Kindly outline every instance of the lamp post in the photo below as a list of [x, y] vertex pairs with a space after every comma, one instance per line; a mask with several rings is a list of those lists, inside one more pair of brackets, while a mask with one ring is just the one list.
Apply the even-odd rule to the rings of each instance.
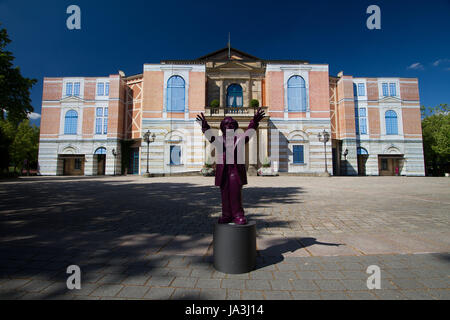
[[324, 143], [325, 161], [325, 173], [327, 173], [328, 175], [327, 164], [326, 147], [326, 143], [328, 142], [330, 137], [329, 133], [324, 130], [323, 132], [318, 134], [319, 141]]
[[114, 177], [116, 174], [116, 159], [117, 153], [115, 149], [114, 150], [113, 148], [112, 153], [114, 157]]
[[143, 137], [144, 140], [147, 144], [147, 161], [146, 176], [149, 176], [149, 144], [152, 142], [154, 142], [156, 136], [154, 132], [152, 135], [148, 129], [147, 131]]

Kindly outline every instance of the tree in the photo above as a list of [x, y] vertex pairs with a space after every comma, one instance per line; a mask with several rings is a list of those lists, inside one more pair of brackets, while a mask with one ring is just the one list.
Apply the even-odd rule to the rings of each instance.
[[30, 79], [22, 76], [19, 67], [14, 67], [13, 62], [14, 58], [11, 52], [7, 51], [6, 47], [11, 41], [8, 36], [6, 29], [2, 28], [0, 31], [0, 118], [5, 119], [5, 110], [9, 120], [17, 124], [22, 120], [27, 119], [27, 115], [33, 111], [30, 96], [30, 90], [37, 81], [36, 79]]
[[13, 161], [15, 165], [19, 168], [21, 173], [25, 165], [27, 170], [29, 171], [30, 166], [37, 163], [38, 158], [39, 128], [35, 126], [30, 126], [29, 120], [23, 120], [19, 125], [13, 142], [10, 149], [10, 154]]
[[17, 126], [8, 120], [0, 119], [0, 155], [1, 153], [0, 162], [0, 173], [6, 170], [7, 171], [9, 167], [11, 161], [10, 152], [10, 147], [14, 140], [17, 130]]
[[424, 151], [425, 165], [428, 172], [435, 176], [439, 176], [450, 171], [450, 107], [446, 104], [442, 104], [436, 107], [421, 107], [422, 117], [422, 128]]
[[11, 148], [15, 138], [18, 126], [20, 122], [27, 119], [27, 115], [33, 111], [30, 96], [30, 89], [36, 83], [35, 79], [26, 78], [22, 76], [19, 67], [14, 67], [13, 62], [14, 58], [11, 52], [7, 51], [6, 47], [11, 41], [8, 36], [6, 29], [0, 27], [0, 155], [0, 172], [9, 167], [10, 161], [14, 159], [11, 154]]

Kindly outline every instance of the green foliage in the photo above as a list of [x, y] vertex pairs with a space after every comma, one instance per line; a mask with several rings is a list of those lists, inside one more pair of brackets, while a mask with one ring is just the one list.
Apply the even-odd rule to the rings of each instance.
[[211, 101], [210, 106], [210, 107], [215, 108], [219, 107], [220, 103], [219, 100], [215, 99]]
[[14, 140], [17, 131], [17, 127], [11, 122], [6, 120], [0, 119], [0, 156], [1, 154], [0, 161], [0, 172], [3, 172], [8, 169], [9, 165], [11, 161], [10, 152], [10, 148]]
[[0, 31], [0, 119], [5, 119], [4, 111], [6, 111], [9, 120], [17, 124], [22, 120], [27, 119], [27, 114], [33, 111], [33, 107], [31, 106], [30, 91], [31, 88], [38, 80], [26, 78], [22, 76], [19, 67], [14, 67], [13, 62], [14, 58], [11, 52], [7, 51], [6, 47], [11, 41], [8, 36], [6, 29], [2, 28]]
[[250, 103], [250, 107], [254, 108], [258, 108], [259, 106], [259, 101], [256, 99], [252, 99]]
[[425, 162], [427, 171], [433, 175], [438, 176], [442, 175], [446, 172], [450, 172], [450, 107], [446, 104], [442, 104], [438, 106], [429, 108], [421, 107], [422, 115], [422, 128], [424, 152]]
[[30, 126], [29, 120], [23, 120], [19, 125], [15, 136], [10, 148], [10, 155], [11, 159], [19, 169], [23, 168], [26, 159], [27, 165], [26, 169], [29, 169], [30, 165], [37, 163], [38, 159], [39, 133], [40, 131], [38, 127], [34, 126]]
[[266, 157], [262, 163], [262, 167], [266, 168], [270, 167], [271, 163], [269, 159]]

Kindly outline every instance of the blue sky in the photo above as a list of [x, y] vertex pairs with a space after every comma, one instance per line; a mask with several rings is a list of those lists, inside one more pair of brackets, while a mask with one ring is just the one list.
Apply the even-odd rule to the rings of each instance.
[[[335, 75], [340, 71], [358, 77], [417, 77], [419, 81], [421, 105], [432, 106], [450, 102], [450, 0], [416, 1], [397, 0], [383, 1], [302, 1], [298, 0], [292, 1], [233, 1], [143, 1], [85, 0], [32, 1], [0, 0], [0, 21], [7, 29], [12, 42], [8, 48], [16, 57], [15, 63], [19, 66], [25, 76], [39, 79], [32, 91], [32, 103], [36, 113], [41, 113], [42, 81], [44, 76], [105, 76], [122, 70], [128, 75], [142, 73], [143, 63], [154, 63], [164, 59], [193, 59], [226, 46], [230, 32], [232, 46], [258, 57], [268, 59], [303, 59], [315, 63], [327, 63], [330, 67], [330, 74]], [[370, 30], [366, 28], [367, 6], [377, 4], [381, 10], [381, 30]], [[67, 30], [67, 6], [77, 4], [81, 9], [81, 30]], [[39, 118], [32, 123], [39, 124]]]

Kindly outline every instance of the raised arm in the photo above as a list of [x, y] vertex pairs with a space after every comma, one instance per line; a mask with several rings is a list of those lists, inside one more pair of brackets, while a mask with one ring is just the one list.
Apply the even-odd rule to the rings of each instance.
[[[253, 118], [250, 122], [246, 130], [246, 134], [249, 129], [257, 130], [260, 121], [265, 117], [265, 113], [263, 109], [259, 108], [258, 109]], [[245, 141], [246, 144], [249, 140], [251, 138], [247, 135], [244, 135], [246, 136]]]
[[[198, 114], [196, 119], [201, 125], [202, 131], [204, 135], [206, 131], [210, 129], [210, 127], [203, 113], [202, 112], [199, 116]], [[210, 140], [208, 137], [206, 137], [211, 143], [214, 142], [215, 138], [213, 135]]]

